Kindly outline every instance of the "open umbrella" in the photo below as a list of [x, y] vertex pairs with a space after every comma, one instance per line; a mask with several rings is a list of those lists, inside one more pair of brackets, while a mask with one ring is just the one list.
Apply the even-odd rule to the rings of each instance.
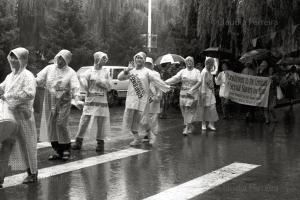
[[269, 50], [263, 49], [257, 49], [250, 51], [242, 55], [240, 59], [238, 60], [243, 63], [252, 62], [254, 60], [261, 60], [266, 59], [271, 56], [271, 54]]
[[216, 58], [223, 59], [233, 59], [234, 57], [231, 51], [230, 50], [218, 47], [211, 47], [206, 49], [201, 53], [204, 55], [204, 56]]
[[296, 65], [298, 64], [299, 66], [300, 62], [300, 58], [290, 57], [285, 57], [281, 59], [275, 64], [280, 65]]
[[161, 56], [156, 59], [154, 63], [155, 65], [159, 65], [165, 63], [174, 63], [178, 62], [176, 63], [184, 62], [185, 60], [182, 56], [175, 54], [168, 54]]

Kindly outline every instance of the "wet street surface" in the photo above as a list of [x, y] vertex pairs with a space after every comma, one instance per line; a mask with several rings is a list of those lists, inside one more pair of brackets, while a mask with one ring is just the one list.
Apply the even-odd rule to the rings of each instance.
[[[38, 183], [29, 185], [20, 184], [24, 175], [19, 173], [9, 175], [5, 180], [4, 188], [0, 190], [0, 200], [53, 200], [72, 200], [99, 199], [116, 200], [162, 199], [225, 200], [284, 199], [295, 200], [300, 199], [300, 113], [300, 105], [295, 105], [293, 110], [286, 107], [276, 109], [279, 122], [266, 125], [260, 122], [249, 123], [239, 118], [228, 120], [220, 120], [216, 125], [217, 131], [201, 131], [201, 124], [196, 124], [193, 134], [186, 137], [182, 137], [183, 123], [179, 111], [173, 110], [167, 119], [160, 119], [160, 131], [157, 142], [154, 147], [144, 144], [137, 148], [130, 148], [129, 143], [132, 139], [130, 133], [122, 133], [121, 126], [124, 107], [116, 107], [111, 109], [111, 117], [112, 133], [106, 137], [105, 150], [104, 154], [99, 154], [95, 152], [96, 143], [93, 138], [85, 139], [82, 151], [73, 151], [71, 160], [67, 162], [47, 160], [52, 151], [51, 147], [40, 147], [38, 151], [39, 179]], [[70, 121], [70, 128], [73, 139], [78, 127], [80, 112], [74, 109]]]

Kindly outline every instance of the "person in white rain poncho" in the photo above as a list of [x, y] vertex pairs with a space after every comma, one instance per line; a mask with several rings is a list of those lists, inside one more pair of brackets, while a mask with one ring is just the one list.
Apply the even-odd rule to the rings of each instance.
[[166, 79], [166, 83], [171, 84], [175, 84], [179, 82], [181, 82], [182, 83], [180, 93], [180, 106], [182, 114], [184, 119], [184, 123], [185, 127], [183, 131], [183, 135], [186, 135], [192, 132], [192, 124], [194, 117], [197, 105], [199, 93], [198, 91], [194, 90], [192, 94], [187, 92], [200, 81], [200, 72], [198, 69], [194, 68], [194, 61], [193, 57], [188, 56], [185, 61], [186, 63], [186, 68], [180, 71], [174, 76], [167, 80]]
[[213, 58], [208, 58], [205, 62], [205, 67], [201, 72], [201, 78], [199, 82], [191, 89], [190, 93], [197, 88], [200, 87], [200, 96], [197, 109], [195, 114], [194, 121], [202, 121], [202, 130], [206, 130], [207, 129], [206, 122], [209, 122], [208, 127], [210, 129], [214, 131], [216, 130], [215, 125], [214, 127], [214, 122], [218, 120], [218, 115], [217, 113], [215, 104], [216, 104], [214, 85], [213, 75], [211, 73], [215, 65], [215, 62]]
[[104, 151], [104, 138], [110, 131], [110, 116], [107, 99], [107, 93], [111, 88], [112, 84], [110, 75], [108, 70], [101, 68], [108, 60], [108, 55], [102, 52], [96, 52], [94, 55], [94, 66], [92, 66], [81, 76], [79, 78], [80, 83], [87, 93], [86, 92], [85, 102], [82, 115], [80, 121], [79, 128], [78, 132], [76, 136], [76, 141], [72, 148], [74, 150], [80, 150], [82, 146], [82, 142], [87, 130], [90, 123], [92, 128], [94, 126], [91, 125], [96, 124], [97, 138], [97, 144], [96, 151], [100, 152]]
[[[156, 140], [156, 136], [158, 132], [158, 116], [160, 112], [160, 103], [162, 96], [162, 91], [157, 88], [153, 83], [150, 83], [150, 88], [149, 86], [150, 91], [149, 96], [150, 94], [149, 101], [149, 111], [148, 115], [143, 117], [146, 117], [147, 122], [144, 127], [146, 134], [143, 140], [143, 142], [148, 142], [149, 140], [149, 144], [154, 144]], [[158, 77], [156, 78], [161, 78], [160, 74], [158, 72], [154, 71], [153, 59], [147, 56], [146, 60], [145, 65], [148, 69], [152, 70], [154, 76]]]
[[20, 47], [12, 50], [7, 57], [12, 71], [0, 85], [0, 90], [1, 98], [0, 102], [1, 106], [1, 127], [5, 122], [7, 116], [11, 114], [10, 118], [17, 126], [13, 129], [5, 129], [5, 131], [1, 128], [2, 131], [0, 135], [1, 148], [0, 153], [0, 186], [1, 188], [8, 169], [8, 165], [12, 166], [12, 170], [23, 170], [27, 169], [28, 177], [22, 182], [25, 183], [37, 182], [37, 136], [33, 110], [33, 103], [36, 91], [36, 84], [34, 76], [31, 72], [26, 69], [28, 60], [28, 50]]
[[135, 139], [130, 143], [131, 146], [135, 146], [140, 144], [139, 134], [138, 133], [140, 126], [146, 123], [141, 121], [142, 117], [149, 113], [149, 96], [150, 88], [149, 90], [150, 83], [152, 83], [161, 90], [165, 92], [170, 91], [170, 86], [166, 84], [160, 79], [155, 76], [151, 70], [145, 67], [146, 53], [140, 52], [134, 56], [134, 64], [130, 63], [127, 69], [121, 72], [118, 76], [118, 80], [130, 80], [127, 93], [125, 109], [123, 120], [123, 131], [131, 131]]
[[70, 114], [71, 102], [72, 97], [76, 96], [79, 89], [79, 83], [76, 72], [72, 68], [68, 66], [71, 60], [72, 55], [70, 51], [66, 50], [62, 50], [54, 57], [54, 64], [46, 66], [41, 72], [39, 72], [36, 79], [39, 86], [44, 86], [45, 90], [42, 116], [40, 134], [40, 141], [50, 141], [53, 149], [57, 152], [50, 156], [48, 160], [56, 160], [60, 159], [67, 160], [70, 158], [71, 141], [68, 129], [68, 119]]

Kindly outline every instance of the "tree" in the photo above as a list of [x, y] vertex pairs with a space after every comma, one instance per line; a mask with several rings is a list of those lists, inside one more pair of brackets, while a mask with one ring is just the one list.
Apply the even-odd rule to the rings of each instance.
[[0, 1], [0, 66], [6, 66], [5, 68], [3, 67], [0, 68], [0, 81], [2, 82], [7, 74], [8, 74], [10, 70], [8, 66], [7, 59], [7, 55], [12, 48], [14, 47], [18, 40], [19, 36], [19, 32], [17, 26], [17, 22], [16, 18], [15, 13], [9, 14], [7, 11], [8, 6], [9, 6], [7, 1]]
[[133, 59], [133, 57], [138, 51], [142, 51], [143, 50], [142, 41], [140, 35], [140, 31], [138, 25], [134, 22], [133, 13], [128, 10], [128, 11], [123, 14], [120, 19], [116, 24], [112, 26], [111, 35], [109, 39], [109, 44], [110, 46], [109, 51], [112, 62], [111, 63], [127, 65], [129, 61]]
[[54, 10], [54, 15], [52, 21], [46, 26], [46, 30], [43, 34], [42, 39], [42, 47], [45, 57], [49, 60], [53, 58], [59, 50], [63, 49], [67, 49], [71, 51], [73, 55], [71, 66], [77, 69], [81, 66], [93, 63], [92, 62], [92, 55], [97, 48], [100, 44], [102, 40], [97, 40], [96, 36], [92, 34], [87, 33], [85, 22], [83, 18], [81, 2], [74, 0], [68, 0], [61, 3], [60, 7]]

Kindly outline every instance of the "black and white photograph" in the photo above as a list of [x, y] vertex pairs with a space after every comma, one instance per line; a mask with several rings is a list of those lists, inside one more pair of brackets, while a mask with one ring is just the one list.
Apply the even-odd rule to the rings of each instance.
[[0, 200], [300, 200], [300, 0], [0, 0]]

